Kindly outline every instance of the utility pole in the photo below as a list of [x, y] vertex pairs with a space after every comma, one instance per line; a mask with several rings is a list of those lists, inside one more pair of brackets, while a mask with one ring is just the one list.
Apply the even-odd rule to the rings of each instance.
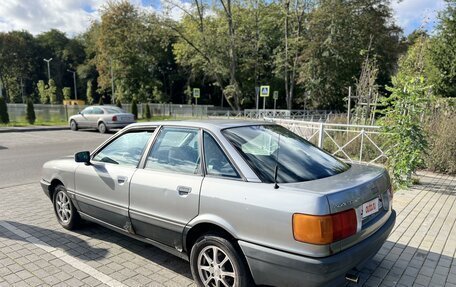
[[347, 125], [351, 124], [350, 123], [350, 118], [351, 102], [351, 86], [349, 86], [348, 95], [348, 100], [347, 98], [348, 103], [347, 104]]
[[24, 88], [23, 90], [24, 86], [23, 83], [23, 79], [21, 76], [20, 82], [21, 90], [21, 94], [23, 102], [23, 103], [27, 102], [25, 101], [24, 92]]
[[67, 69], [68, 72], [73, 73], [74, 87], [75, 100], [79, 99], [77, 97], [77, 92], [76, 77], [76, 71], [71, 70]]
[[111, 58], [110, 63], [110, 70], [111, 80], [112, 96], [111, 98], [112, 104], [115, 104], [115, 95], [114, 97], [115, 92], [114, 85], [114, 78], [113, 65], [113, 61]]
[[54, 58], [51, 58], [47, 59], [43, 59], [46, 63], [47, 61], [48, 75], [48, 84], [51, 78], [50, 75], [50, 61], [54, 60], [52, 59]]

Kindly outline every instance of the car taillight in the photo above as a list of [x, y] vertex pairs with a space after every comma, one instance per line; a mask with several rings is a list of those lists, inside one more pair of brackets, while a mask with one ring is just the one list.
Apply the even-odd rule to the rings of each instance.
[[322, 245], [332, 243], [341, 240], [350, 236], [357, 232], [357, 219], [356, 212], [353, 208], [352, 209], [334, 214], [318, 216], [297, 213], [293, 215], [293, 233], [295, 240], [306, 243]]
[[113, 116], [112, 119], [112, 121], [115, 121], [113, 122], [117, 121], [117, 116]]

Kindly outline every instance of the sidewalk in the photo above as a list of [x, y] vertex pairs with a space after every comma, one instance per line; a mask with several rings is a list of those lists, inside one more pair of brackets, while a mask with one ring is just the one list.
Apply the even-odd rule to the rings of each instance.
[[0, 127], [0, 133], [17, 132], [24, 132], [39, 131], [43, 131], [62, 130], [68, 130], [70, 126], [27, 126], [23, 127]]

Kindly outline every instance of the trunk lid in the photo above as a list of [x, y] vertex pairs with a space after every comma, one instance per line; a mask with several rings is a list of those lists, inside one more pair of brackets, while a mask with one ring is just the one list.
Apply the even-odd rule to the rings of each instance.
[[331, 244], [331, 248], [333, 252], [338, 252], [347, 248], [363, 240], [376, 231], [387, 221], [391, 212], [391, 207], [389, 193], [391, 186], [389, 175], [385, 169], [381, 167], [358, 164], [352, 164], [348, 170], [342, 173], [329, 177], [311, 181], [305, 182], [287, 184], [287, 186], [309, 192], [324, 194], [328, 201], [330, 213], [338, 213], [352, 208], [356, 210], [358, 223], [357, 233], [350, 237]]

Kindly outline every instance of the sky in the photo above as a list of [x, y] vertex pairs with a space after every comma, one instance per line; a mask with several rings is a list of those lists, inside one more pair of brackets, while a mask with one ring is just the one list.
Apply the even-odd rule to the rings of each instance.
[[[0, 32], [5, 32], [13, 30], [26, 30], [35, 35], [49, 30], [53, 28], [66, 32], [69, 37], [76, 35], [85, 31], [92, 21], [100, 19], [99, 10], [108, 0], [0, 0]], [[391, 0], [396, 23], [403, 28], [405, 35], [407, 35], [417, 28], [422, 27], [432, 33], [436, 23], [437, 12], [445, 7], [445, 0]], [[161, 11], [160, 0], [129, 0], [135, 5], [156, 11]], [[176, 19], [182, 18], [182, 12], [176, 8], [171, 11], [171, 16]]]

